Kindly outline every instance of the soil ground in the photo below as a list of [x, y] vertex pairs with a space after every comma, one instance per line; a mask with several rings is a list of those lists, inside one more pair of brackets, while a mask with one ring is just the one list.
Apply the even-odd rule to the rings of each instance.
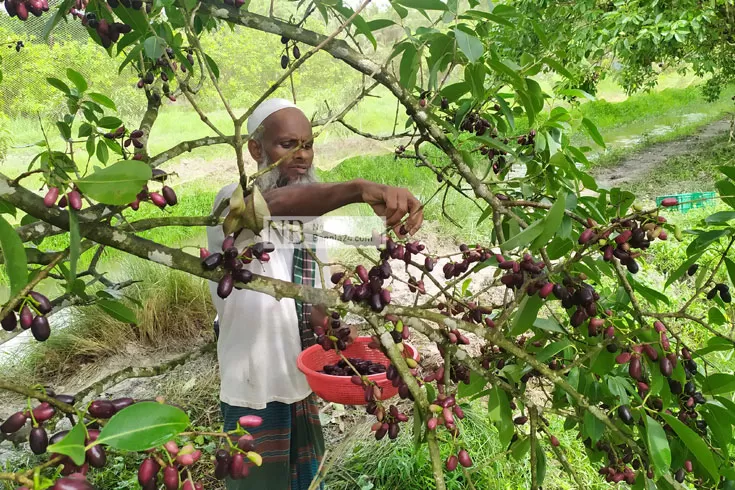
[[731, 119], [727, 117], [705, 126], [698, 131], [688, 136], [672, 141], [657, 143], [627, 155], [610, 166], [601, 166], [593, 169], [592, 173], [600, 187], [606, 188], [617, 187], [640, 180], [648, 173], [671, 158], [692, 153], [712, 139], [727, 133], [730, 129]]

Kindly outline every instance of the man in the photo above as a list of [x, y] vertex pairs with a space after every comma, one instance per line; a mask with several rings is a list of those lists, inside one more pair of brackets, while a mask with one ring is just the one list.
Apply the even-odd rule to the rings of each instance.
[[[287, 298], [279, 300], [265, 294], [237, 289], [224, 301], [216, 295], [216, 283], [209, 283], [218, 316], [218, 354], [221, 378], [221, 404], [226, 430], [235, 429], [239, 416], [251, 414], [263, 417], [263, 425], [251, 431], [256, 440], [256, 449], [263, 457], [262, 467], [252, 467], [247, 479], [227, 481], [227, 490], [306, 490], [316, 475], [324, 450], [318, 402], [296, 364], [296, 358], [302, 349], [314, 343], [313, 325], [321, 324], [325, 311]], [[421, 203], [406, 189], [392, 187], [359, 179], [342, 183], [317, 183], [313, 166], [312, 128], [308, 118], [295, 105], [284, 99], [272, 99], [264, 102], [254, 111], [247, 124], [249, 152], [262, 170], [283, 158], [281, 164], [258, 177], [256, 182], [268, 205], [271, 216], [311, 217], [320, 216], [351, 203], [368, 203], [378, 216], [384, 217], [388, 226], [398, 229], [404, 217], [406, 230], [412, 235], [420, 228], [423, 218]], [[277, 243], [269, 261], [262, 263], [256, 260], [247, 266], [253, 273], [321, 288], [322, 278], [328, 278], [328, 271], [319, 269], [308, 251], [285, 242]], [[208, 228], [209, 250], [220, 250], [224, 239], [222, 227]], [[237, 184], [231, 184], [218, 192], [213, 209], [231, 195]], [[236, 244], [240, 250], [257, 238], [244, 231], [238, 238]], [[318, 261], [326, 262], [322, 247], [316, 247]]]

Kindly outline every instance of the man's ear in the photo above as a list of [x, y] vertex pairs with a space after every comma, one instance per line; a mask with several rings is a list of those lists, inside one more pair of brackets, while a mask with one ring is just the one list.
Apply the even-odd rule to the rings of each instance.
[[252, 158], [258, 163], [262, 161], [263, 152], [262, 147], [259, 143], [254, 140], [250, 139], [248, 142], [248, 149]]

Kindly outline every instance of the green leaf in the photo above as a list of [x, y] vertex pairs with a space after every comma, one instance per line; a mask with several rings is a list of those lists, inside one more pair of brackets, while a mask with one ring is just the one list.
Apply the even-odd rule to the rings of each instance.
[[513, 23], [506, 19], [498, 15], [477, 10], [468, 10], [459, 18], [465, 19], [463, 18], [482, 19], [487, 20], [509, 27], [516, 27]]
[[543, 318], [539, 317], [534, 321], [533, 326], [540, 329], [553, 332], [568, 334], [568, 333], [557, 321], [552, 318]]
[[63, 82], [56, 78], [50, 77], [46, 79], [48, 83], [62, 92], [67, 95], [70, 95], [70, 90], [68, 86]]
[[16, 210], [15, 206], [6, 201], [2, 199], [0, 199], [0, 215], [3, 214], [9, 214], [13, 216], [14, 217], [16, 217]]
[[96, 154], [97, 158], [101, 163], [106, 164], [108, 161], [109, 155], [107, 145], [101, 140], [97, 141]]
[[144, 48], [145, 55], [150, 59], [154, 61], [159, 59], [163, 53], [165, 46], [165, 41], [161, 38], [157, 36], [151, 36], [146, 39], [143, 44]]
[[97, 123], [98, 126], [107, 129], [116, 129], [121, 126], [122, 126], [122, 122], [119, 118], [111, 116], [107, 116], [100, 119]]
[[735, 208], [735, 183], [729, 180], [720, 180], [715, 183], [716, 188], [721, 197], [722, 201], [732, 208]]
[[[125, 58], [120, 65], [118, 69], [118, 73], [121, 74], [125, 67], [134, 60], [137, 61], [139, 55], [143, 48], [143, 43], [136, 45], [130, 50]], [[176, 10], [173, 11], [177, 12]]]
[[497, 96], [495, 99], [500, 107], [511, 129], [511, 130], [515, 130], [515, 126], [514, 115], [512, 110], [505, 99], [503, 97]]
[[540, 488], [542, 485], [546, 475], [547, 462], [545, 452], [541, 444], [536, 443], [536, 471], [537, 481]]
[[488, 64], [495, 72], [500, 73], [505, 75], [511, 80], [511, 84], [518, 90], [524, 90], [525, 86], [522, 78], [517, 72], [517, 71], [504, 63], [503, 63], [498, 60], [492, 59], [487, 61]]
[[487, 383], [486, 379], [481, 375], [476, 373], [472, 373], [470, 377], [470, 384], [460, 383], [458, 387], [458, 395], [459, 399], [464, 399], [472, 397], [477, 394], [483, 391]]
[[495, 386], [489, 391], [488, 404], [489, 412], [488, 414], [489, 420], [495, 424], [499, 432], [499, 441], [502, 447], [507, 447], [514, 433], [514, 426], [512, 420], [512, 414], [506, 392], [497, 386]]
[[89, 158], [91, 158], [95, 153], [95, 145], [96, 135], [90, 135], [87, 139], [85, 145]]
[[69, 125], [61, 121], [57, 121], [56, 124], [58, 130], [63, 139], [67, 141], [71, 139], [71, 129]]
[[188, 415], [178, 408], [168, 405], [155, 402], [140, 402], [129, 406], [114, 415], [103, 428], [96, 442], [124, 451], [144, 451], [166, 442], [185, 430], [190, 423]]
[[671, 451], [666, 434], [663, 428], [657, 421], [646, 415], [645, 419], [646, 423], [646, 439], [652, 461], [657, 475], [662, 475], [667, 473], [671, 464]]
[[62, 454], [70, 457], [75, 464], [80, 466], [84, 463], [85, 457], [85, 446], [84, 444], [87, 433], [84, 424], [79, 421], [69, 432], [69, 433], [58, 442], [48, 446], [47, 451], [49, 454], [54, 453]]
[[597, 100], [594, 96], [582, 90], [578, 89], [564, 89], [557, 92], [560, 95], [565, 95], [570, 97], [585, 98], [591, 101]]
[[210, 56], [205, 53], [204, 52], [205, 59], [212, 72], [217, 80], [219, 79], [220, 75], [219, 67], [216, 63]]
[[381, 29], [395, 25], [395, 22], [389, 19], [376, 19], [368, 22], [367, 21], [367, 25], [370, 30], [374, 32]]
[[724, 325], [727, 321], [727, 319], [721, 310], [717, 307], [713, 306], [708, 311], [708, 322], [712, 324], [720, 325]]
[[81, 138], [85, 138], [89, 136], [93, 133], [94, 129], [94, 127], [88, 123], [85, 122], [80, 125], [78, 132], [78, 137]]
[[708, 246], [726, 236], [730, 236], [734, 230], [730, 228], [724, 228], [722, 229], [717, 229], [704, 232], [698, 235], [689, 245], [686, 250], [689, 256], [705, 251]]
[[110, 316], [122, 322], [133, 324], [137, 324], [137, 319], [134, 311], [118, 301], [106, 299], [100, 299], [96, 304]]
[[603, 435], [605, 428], [604, 424], [599, 420], [589, 411], [585, 411], [583, 422], [583, 434], [591, 438], [593, 444], [597, 443]]
[[411, 43], [405, 50], [402, 57], [399, 69], [401, 87], [412, 88], [415, 83], [420, 61], [420, 58], [415, 47]]
[[[377, 49], [377, 42], [369, 26], [362, 16], [358, 15], [353, 18], [352, 23], [355, 27], [356, 33], [364, 35], [368, 39], [375, 49]], [[355, 11], [348, 7], [337, 5], [334, 8], [347, 19], [353, 16]]]
[[405, 7], [411, 8], [419, 10], [436, 10], [447, 11], [448, 9], [446, 4], [439, 0], [394, 0], [393, 4], [399, 4]]
[[520, 461], [526, 454], [530, 449], [530, 438], [527, 436], [522, 436], [511, 445], [511, 455], [516, 461]]
[[152, 178], [152, 170], [146, 163], [138, 161], [121, 161], [97, 171], [75, 182], [85, 195], [104, 204], [123, 205], [134, 201], [137, 195], [145, 184]]
[[493, 207], [490, 205], [488, 205], [479, 218], [476, 224], [477, 227], [491, 215], [493, 211]]
[[[703, 393], [711, 395], [717, 395], [727, 393], [735, 392], [735, 375], [723, 373], [713, 373], [706, 378], [703, 384], [702, 389]], [[732, 343], [729, 344], [732, 348]]]
[[570, 340], [564, 339], [550, 344], [545, 347], [537, 354], [537, 358], [539, 362], [545, 362], [560, 352], [573, 344]]
[[659, 413], [673, 429], [694, 456], [712, 477], [714, 481], [719, 481], [719, 471], [711, 452], [702, 438], [692, 430], [674, 417], [665, 413]]
[[733, 180], [735, 180], [735, 168], [730, 166], [718, 166], [717, 168], [725, 175], [729, 178]]
[[725, 257], [724, 260], [725, 260], [726, 268], [728, 272], [728, 275], [730, 279], [731, 285], [735, 286], [735, 262], [732, 261], [729, 257]]
[[67, 284], [70, 289], [76, 279], [78, 259], [81, 253], [81, 239], [78, 216], [76, 211], [70, 209], [69, 212], [70, 249], [69, 260], [69, 276]]
[[504, 251], [512, 250], [516, 248], [521, 248], [535, 240], [543, 231], [542, 220], [539, 220], [530, 225], [530, 226], [521, 232], [515, 235], [505, 242], [501, 244], [500, 248]]
[[88, 85], [83, 75], [76, 71], [70, 68], [68, 68], [66, 72], [68, 77], [74, 84], [78, 90], [80, 94], [87, 90]]
[[116, 111], [117, 109], [115, 103], [109, 98], [103, 94], [97, 93], [92, 92], [87, 94], [90, 99], [98, 104], [106, 107], [112, 110]]
[[684, 274], [691, 265], [693, 264], [701, 257], [702, 253], [698, 253], [691, 256], [683, 263], [673, 272], [669, 276], [665, 283], [664, 288], [665, 289]]
[[454, 32], [458, 46], [472, 64], [473, 63], [481, 58], [484, 53], [484, 46], [481, 40], [477, 37], [455, 27]]
[[526, 296], [521, 302], [515, 315], [511, 329], [511, 335], [517, 335], [531, 328], [538, 316], [538, 312], [543, 304], [543, 300], [537, 295], [532, 296]]
[[56, 5], [56, 10], [52, 16], [48, 20], [44, 26], [44, 28], [42, 36], [45, 41], [47, 40], [51, 32], [62, 19], [65, 19], [65, 15], [66, 15], [73, 4], [73, 0], [63, 0], [57, 7]]
[[605, 142], [596, 126], [592, 121], [587, 118], [583, 118], [582, 123], [585, 128], [588, 132], [595, 143], [601, 147], [606, 148]]
[[561, 222], [563, 218], [566, 204], [566, 189], [562, 188], [558, 194], [557, 199], [551, 207], [545, 218], [542, 232], [532, 243], [530, 248], [533, 250], [537, 250], [546, 244], [560, 229]]
[[0, 215], [0, 247], [4, 260], [4, 265], [10, 284], [10, 296], [15, 297], [25, 287], [28, 282], [28, 270], [27, 259], [23, 244], [20, 238], [11, 225]]

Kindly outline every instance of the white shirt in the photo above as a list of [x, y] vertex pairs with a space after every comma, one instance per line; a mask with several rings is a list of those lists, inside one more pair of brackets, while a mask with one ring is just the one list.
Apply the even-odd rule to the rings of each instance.
[[[210, 289], [219, 320], [219, 336], [217, 348], [221, 380], [220, 400], [230, 405], [264, 410], [267, 403], [275, 401], [289, 404], [305, 399], [311, 392], [304, 375], [297, 368], [297, 357], [301, 352], [301, 342], [294, 300], [289, 298], [278, 300], [271, 296], [254, 291], [234, 289], [229, 297], [223, 301], [217, 294], [217, 282], [210, 282]], [[265, 264], [255, 259], [245, 267], [254, 273], [292, 282], [293, 245], [289, 243], [278, 243], [269, 237], [276, 247]], [[207, 227], [208, 247], [212, 253], [221, 251], [224, 235], [222, 227]], [[215, 200], [214, 209], [225, 199], [230, 197], [237, 184], [231, 184], [221, 189]], [[245, 229], [238, 238], [235, 246], [240, 250], [253, 241], [253, 234]], [[317, 246], [317, 257], [325, 263], [325, 246]], [[317, 266], [315, 287], [321, 287], [321, 277]], [[326, 266], [322, 275], [329, 280]], [[230, 211], [226, 208], [223, 218]]]

